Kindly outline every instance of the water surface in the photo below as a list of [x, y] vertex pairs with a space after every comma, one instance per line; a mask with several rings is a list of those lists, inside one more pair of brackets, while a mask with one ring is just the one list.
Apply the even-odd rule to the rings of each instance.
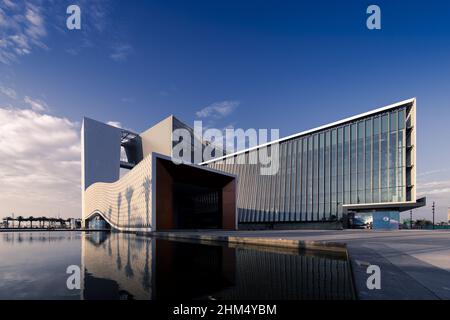
[[[354, 295], [348, 263], [344, 256], [302, 252], [286, 249], [202, 244], [150, 238], [131, 234], [96, 232], [85, 233], [77, 232], [0, 232], [0, 299], [186, 299], [352, 299]], [[66, 270], [69, 265], [79, 266], [81, 271], [80, 289], [69, 290], [66, 283], [68, 276]]]

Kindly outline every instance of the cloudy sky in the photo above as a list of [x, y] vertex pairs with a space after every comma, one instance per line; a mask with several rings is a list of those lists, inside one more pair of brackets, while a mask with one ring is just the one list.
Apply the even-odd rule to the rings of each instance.
[[[450, 117], [450, 4], [446, 1], [378, 1], [382, 14], [382, 30], [371, 31], [366, 28], [366, 1], [236, 1], [126, 1], [0, 0], [0, 180], [0, 214], [80, 216], [80, 154], [79, 131], [82, 117], [87, 116], [140, 132], [171, 113], [190, 124], [197, 119], [203, 120], [208, 127], [280, 128], [281, 137], [412, 97], [418, 97], [418, 193], [428, 196], [428, 202], [436, 201], [439, 220], [445, 219], [450, 200], [450, 147], [448, 128]], [[77, 3], [81, 9], [81, 30], [68, 30], [66, 26], [66, 7]], [[415, 216], [430, 218], [431, 207], [416, 211]]]

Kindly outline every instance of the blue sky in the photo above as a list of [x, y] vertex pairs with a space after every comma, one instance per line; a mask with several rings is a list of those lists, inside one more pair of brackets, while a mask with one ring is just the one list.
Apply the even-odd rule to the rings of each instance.
[[[450, 119], [450, 3], [446, 1], [279, 1], [24, 1], [0, 0], [0, 106], [3, 110], [1, 146], [3, 150], [16, 141], [14, 152], [3, 152], [3, 159], [11, 164], [0, 173], [4, 183], [0, 216], [16, 211], [27, 215], [37, 207], [50, 214], [79, 215], [79, 144], [77, 135], [82, 117], [87, 116], [103, 121], [118, 121], [123, 126], [139, 132], [172, 113], [190, 125], [206, 107], [227, 112], [203, 118], [209, 125], [221, 128], [231, 125], [242, 128], [279, 128], [281, 137], [412, 97], [417, 97], [418, 127], [418, 173], [419, 191], [427, 195], [429, 202], [436, 200], [440, 220], [445, 219], [450, 200], [450, 152], [447, 126]], [[82, 29], [70, 31], [66, 27], [66, 7], [76, 3], [81, 7]], [[381, 9], [382, 30], [367, 30], [366, 7], [376, 3]], [[60, 201], [55, 204], [39, 189], [60, 192]], [[26, 184], [29, 189], [25, 201], [17, 194]], [[417, 215], [429, 218], [431, 208], [417, 210]], [[28, 139], [17, 140], [17, 133], [28, 131]], [[30, 157], [34, 159], [34, 167], [23, 162]], [[58, 163], [52, 167], [44, 162]]]

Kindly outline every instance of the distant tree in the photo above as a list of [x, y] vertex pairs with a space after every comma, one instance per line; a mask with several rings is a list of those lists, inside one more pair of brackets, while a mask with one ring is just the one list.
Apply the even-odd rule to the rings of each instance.
[[409, 229], [411, 226], [411, 219], [407, 218], [409, 219], [404, 219], [402, 223], [402, 228], [405, 229]]
[[23, 216], [19, 216], [17, 219], [18, 223], [19, 221], [19, 227], [18, 225], [19, 229], [21, 227], [21, 223], [24, 219]]
[[429, 227], [433, 225], [432, 221], [424, 219], [419, 219], [415, 221], [414, 225], [416, 228], [420, 228], [420, 229]]
[[45, 228], [45, 224], [47, 220], [48, 222], [48, 218], [47, 217], [43, 217], [41, 218], [42, 220], [42, 224], [43, 228]]
[[29, 217], [30, 225], [31, 230], [33, 228], [32, 223], [33, 225], [34, 217], [32, 216]]
[[11, 217], [6, 217], [6, 225], [7, 229], [9, 226], [9, 221], [12, 221], [14, 219]]

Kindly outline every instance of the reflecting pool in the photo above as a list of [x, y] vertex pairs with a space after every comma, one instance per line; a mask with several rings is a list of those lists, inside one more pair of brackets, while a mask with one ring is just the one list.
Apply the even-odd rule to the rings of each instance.
[[[192, 299], [353, 299], [354, 295], [349, 265], [344, 256], [304, 252], [286, 249], [263, 247], [234, 246], [221, 244], [201, 244], [184, 241], [172, 241], [129, 234], [101, 232], [0, 232], [0, 299]], [[72, 275], [65, 272], [70, 265], [80, 266], [80, 289], [68, 289], [67, 281]]]

